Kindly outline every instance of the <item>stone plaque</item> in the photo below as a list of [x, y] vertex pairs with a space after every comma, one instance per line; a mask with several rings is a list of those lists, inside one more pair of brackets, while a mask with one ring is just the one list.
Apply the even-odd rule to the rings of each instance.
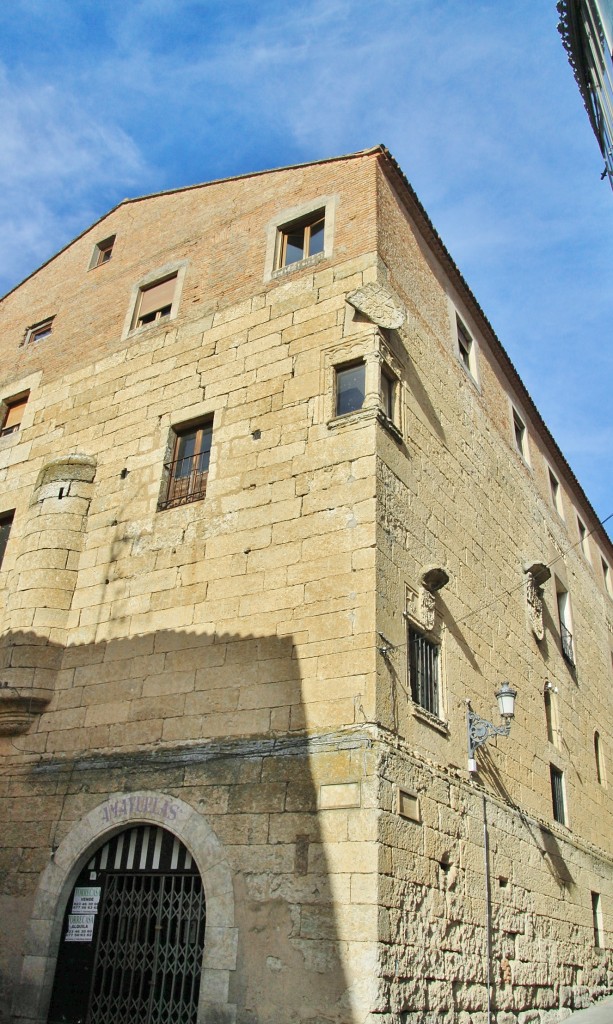
[[369, 283], [349, 294], [346, 299], [353, 307], [379, 326], [386, 329], [399, 329], [406, 320], [406, 313], [400, 302], [386, 289], [375, 283]]

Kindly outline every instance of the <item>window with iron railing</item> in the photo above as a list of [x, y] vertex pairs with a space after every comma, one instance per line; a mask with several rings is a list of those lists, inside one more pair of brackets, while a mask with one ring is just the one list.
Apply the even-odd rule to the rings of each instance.
[[174, 507], [203, 499], [206, 494], [212, 437], [212, 421], [194, 426], [174, 431], [173, 458], [164, 465], [166, 485], [164, 494], [158, 504], [160, 510]]
[[440, 697], [439, 688], [439, 646], [428, 639], [418, 630], [410, 626], [408, 642], [410, 688], [413, 701], [430, 713], [439, 717]]

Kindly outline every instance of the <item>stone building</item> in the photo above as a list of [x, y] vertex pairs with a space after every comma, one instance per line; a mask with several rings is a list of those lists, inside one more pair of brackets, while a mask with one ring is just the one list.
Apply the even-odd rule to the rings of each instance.
[[[0, 534], [3, 554], [0, 698], [2, 838], [0, 1019], [14, 1023], [242, 1024], [553, 1024], [573, 1007], [611, 991], [612, 804], [606, 776], [612, 748], [613, 621], [611, 544], [475, 299], [392, 156], [381, 147], [352, 155], [124, 201], [4, 298], [1, 309]], [[467, 758], [467, 712], [471, 709], [498, 729]], [[509, 736], [499, 722], [495, 694], [506, 681], [517, 698]], [[490, 731], [476, 720], [474, 738]]]

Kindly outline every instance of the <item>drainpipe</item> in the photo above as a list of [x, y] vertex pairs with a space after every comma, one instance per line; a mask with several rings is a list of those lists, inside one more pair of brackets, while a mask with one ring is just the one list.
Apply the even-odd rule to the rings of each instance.
[[491, 1024], [492, 1004], [491, 994], [492, 984], [492, 925], [490, 873], [489, 864], [489, 843], [486, 798], [484, 793], [482, 797], [484, 839], [483, 840], [486, 914], [486, 975], [487, 997], [487, 1023]]

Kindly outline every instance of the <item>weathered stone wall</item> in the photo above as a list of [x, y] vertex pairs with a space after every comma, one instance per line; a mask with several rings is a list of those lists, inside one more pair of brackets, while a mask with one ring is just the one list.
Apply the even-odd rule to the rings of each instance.
[[[382, 992], [380, 1020], [416, 1024], [470, 1022], [481, 1024], [487, 1020], [488, 933], [488, 902], [491, 942], [490, 976], [493, 1020], [506, 1024], [561, 1021], [568, 1013], [611, 991], [613, 980], [610, 961], [603, 950], [594, 949], [590, 891], [609, 891], [612, 861], [597, 848], [554, 829], [469, 782], [463, 772], [445, 771], [402, 748], [393, 751], [387, 744], [381, 748], [381, 857], [380, 896], [384, 909], [381, 964]], [[408, 820], [397, 813], [398, 787], [418, 796], [420, 821]], [[489, 885], [485, 866], [486, 835]]]
[[[613, 876], [611, 859], [612, 805], [605, 778], [598, 779], [593, 732], [598, 729], [608, 758], [613, 747], [613, 722], [610, 703], [612, 606], [599, 563], [609, 544], [601, 530], [589, 540], [590, 564], [578, 545], [577, 512], [592, 527], [575, 484], [534, 419], [530, 419], [512, 379], [504, 378], [488, 343], [487, 328], [433, 261], [410, 216], [382, 177], [380, 185], [380, 250], [389, 284], [408, 306], [408, 321], [396, 334], [407, 364], [406, 442], [402, 447], [381, 430], [378, 445], [377, 625], [386, 639], [378, 667], [378, 710], [382, 722], [406, 741], [407, 749], [427, 758], [429, 767], [416, 775], [409, 759], [405, 767], [408, 789], [422, 786], [431, 811], [422, 828], [396, 820], [381, 827], [392, 858], [382, 890], [382, 904], [398, 908], [408, 900], [416, 919], [393, 928], [390, 957], [399, 959], [398, 971], [383, 961], [392, 988], [386, 1011], [421, 1023], [423, 1009], [456, 1019], [483, 1009], [483, 929], [481, 869], [473, 864], [479, 845], [480, 786], [494, 806], [492, 857], [508, 866], [492, 868], [510, 879], [504, 891], [493, 882], [494, 930], [499, 929], [497, 960], [512, 962], [513, 982], [497, 990], [498, 1007], [506, 1012], [555, 1007], [611, 987], [610, 958], [594, 947], [590, 892], [602, 893], [605, 932], [610, 935]], [[440, 642], [441, 704], [438, 720], [422, 712], [412, 701], [408, 670], [406, 612], [420, 625], [420, 575], [430, 565], [445, 567], [450, 581], [435, 597], [436, 624], [433, 636]], [[507, 679], [519, 691], [510, 737], [490, 740], [477, 754], [480, 771], [472, 789], [467, 787], [466, 700], [486, 719], [499, 723], [493, 692]], [[551, 565], [552, 579], [543, 586], [543, 640], [534, 635], [526, 598], [526, 566], [537, 561]], [[554, 574], [571, 594], [576, 665], [573, 669], [562, 654]], [[438, 867], [448, 835], [454, 841], [456, 871], [461, 866], [460, 846], [465, 843], [468, 863], [452, 893], [441, 887]], [[468, 373], [457, 352], [455, 309], [470, 326], [477, 348], [475, 377]], [[553, 822], [550, 764], [564, 772], [567, 824]], [[515, 449], [510, 402], [520, 410], [527, 427], [527, 459]], [[552, 466], [562, 484], [565, 520], [553, 509], [547, 467]], [[557, 727], [550, 742], [546, 731], [545, 689], [557, 706]], [[429, 765], [445, 766], [465, 780], [458, 790], [439, 780]], [[539, 852], [543, 845], [559, 852], [560, 870], [570, 875], [565, 886], [555, 874], [558, 855]], [[505, 926], [506, 917], [526, 918], [517, 935]], [[403, 947], [408, 936], [421, 948], [416, 957]], [[449, 954], [440, 954], [449, 930]], [[472, 951], [459, 964], [461, 949]]]
[[[202, 868], [208, 907], [203, 980], [205, 1002], [215, 1019], [245, 1022], [308, 1021], [361, 1019], [371, 1001], [376, 976], [378, 915], [376, 873], [378, 856], [375, 764], [367, 735], [269, 740], [227, 740], [153, 752], [44, 761], [18, 773], [12, 781], [12, 799], [2, 799], [2, 813], [11, 815], [5, 834], [4, 866], [9, 868], [8, 849], [13, 846], [13, 859], [1, 904], [3, 913], [10, 910], [12, 955], [2, 979], [5, 1018], [24, 1024], [45, 1018], [45, 992], [41, 998], [36, 983], [46, 971], [48, 984], [54, 973], [46, 968], [51, 934], [51, 967], [69, 889], [64, 889], [53, 919], [47, 922], [57, 887], [52, 880], [79, 856], [81, 863], [116, 829], [144, 819], [176, 830], [190, 845], [190, 850]], [[27, 965], [9, 1015], [9, 988], [20, 979], [23, 936]], [[185, 810], [203, 825], [184, 826]], [[91, 841], [89, 820], [97, 822], [96, 839]], [[163, 798], [145, 800], [140, 793], [162, 794]], [[36, 919], [25, 929], [33, 903]]]

